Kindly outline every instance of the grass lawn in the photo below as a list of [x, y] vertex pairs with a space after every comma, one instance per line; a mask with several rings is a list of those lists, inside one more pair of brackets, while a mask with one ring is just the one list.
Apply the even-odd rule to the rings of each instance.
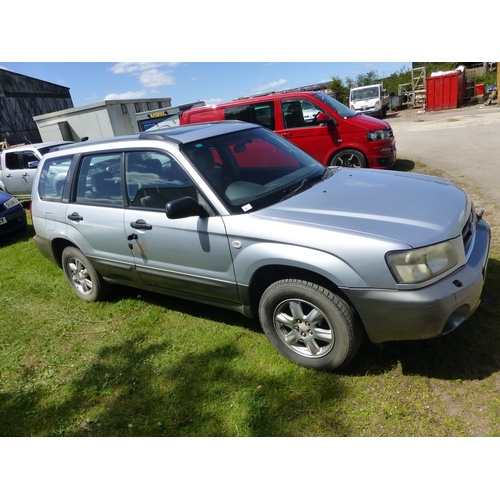
[[[0, 241], [0, 297], [1, 309], [0, 358], [0, 436], [221, 436], [289, 436], [356, 437], [371, 436], [500, 436], [500, 321], [499, 306], [500, 279], [499, 208], [488, 204], [484, 219], [492, 223], [494, 235], [483, 302], [473, 316], [453, 334], [432, 341], [392, 343], [380, 349], [365, 342], [355, 360], [341, 373], [321, 373], [295, 366], [277, 354], [261, 332], [258, 322], [228, 311], [126, 288], [117, 288], [107, 301], [89, 304], [78, 299], [69, 289], [62, 271], [39, 254], [33, 242], [31, 224], [27, 233]], [[411, 170], [440, 175], [419, 165]]]

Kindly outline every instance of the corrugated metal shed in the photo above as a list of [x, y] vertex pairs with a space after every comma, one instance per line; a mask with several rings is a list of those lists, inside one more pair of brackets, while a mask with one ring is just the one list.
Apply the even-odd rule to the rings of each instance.
[[6, 141], [10, 144], [14, 144], [30, 142], [41, 142], [41, 135], [32, 116], [64, 110], [73, 107], [69, 88], [27, 76], [22, 75], [0, 68], [0, 141]]

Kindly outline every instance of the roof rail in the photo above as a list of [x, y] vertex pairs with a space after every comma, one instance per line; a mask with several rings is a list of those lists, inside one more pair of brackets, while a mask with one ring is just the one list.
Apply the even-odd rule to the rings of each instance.
[[288, 89], [277, 91], [273, 91], [263, 92], [252, 94], [248, 96], [239, 97], [232, 100], [234, 101], [251, 98], [260, 97], [276, 94], [284, 94], [294, 92], [300, 92], [323, 91], [328, 90], [328, 82], [323, 82], [325, 83], [320, 83], [296, 88]]

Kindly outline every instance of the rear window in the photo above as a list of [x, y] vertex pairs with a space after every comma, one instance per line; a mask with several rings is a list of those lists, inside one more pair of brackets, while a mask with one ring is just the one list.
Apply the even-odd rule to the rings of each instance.
[[121, 177], [121, 153], [112, 153], [108, 154], [94, 154], [83, 157], [77, 180], [77, 187], [76, 202], [83, 204], [94, 204], [116, 206], [123, 206], [122, 184]]

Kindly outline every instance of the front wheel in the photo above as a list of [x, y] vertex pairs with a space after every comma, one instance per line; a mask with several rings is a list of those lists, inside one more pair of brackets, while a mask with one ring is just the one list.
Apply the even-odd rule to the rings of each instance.
[[264, 332], [271, 343], [279, 352], [292, 361], [302, 366], [322, 370], [334, 370], [346, 365], [358, 351], [363, 337], [361, 332], [357, 327], [353, 311], [345, 301], [330, 291], [318, 285], [301, 280], [287, 279], [273, 283], [263, 294], [259, 306], [259, 318]]
[[70, 285], [79, 298], [85, 301], [90, 302], [96, 301], [100, 299], [104, 296], [106, 288], [106, 284], [101, 276], [99, 275], [90, 262], [77, 248], [69, 246], [65, 248], [62, 254], [62, 267], [66, 277]]
[[337, 152], [333, 157], [330, 163], [331, 166], [343, 167], [362, 168], [367, 168], [367, 162], [365, 157], [360, 151], [353, 149], [347, 149]]

